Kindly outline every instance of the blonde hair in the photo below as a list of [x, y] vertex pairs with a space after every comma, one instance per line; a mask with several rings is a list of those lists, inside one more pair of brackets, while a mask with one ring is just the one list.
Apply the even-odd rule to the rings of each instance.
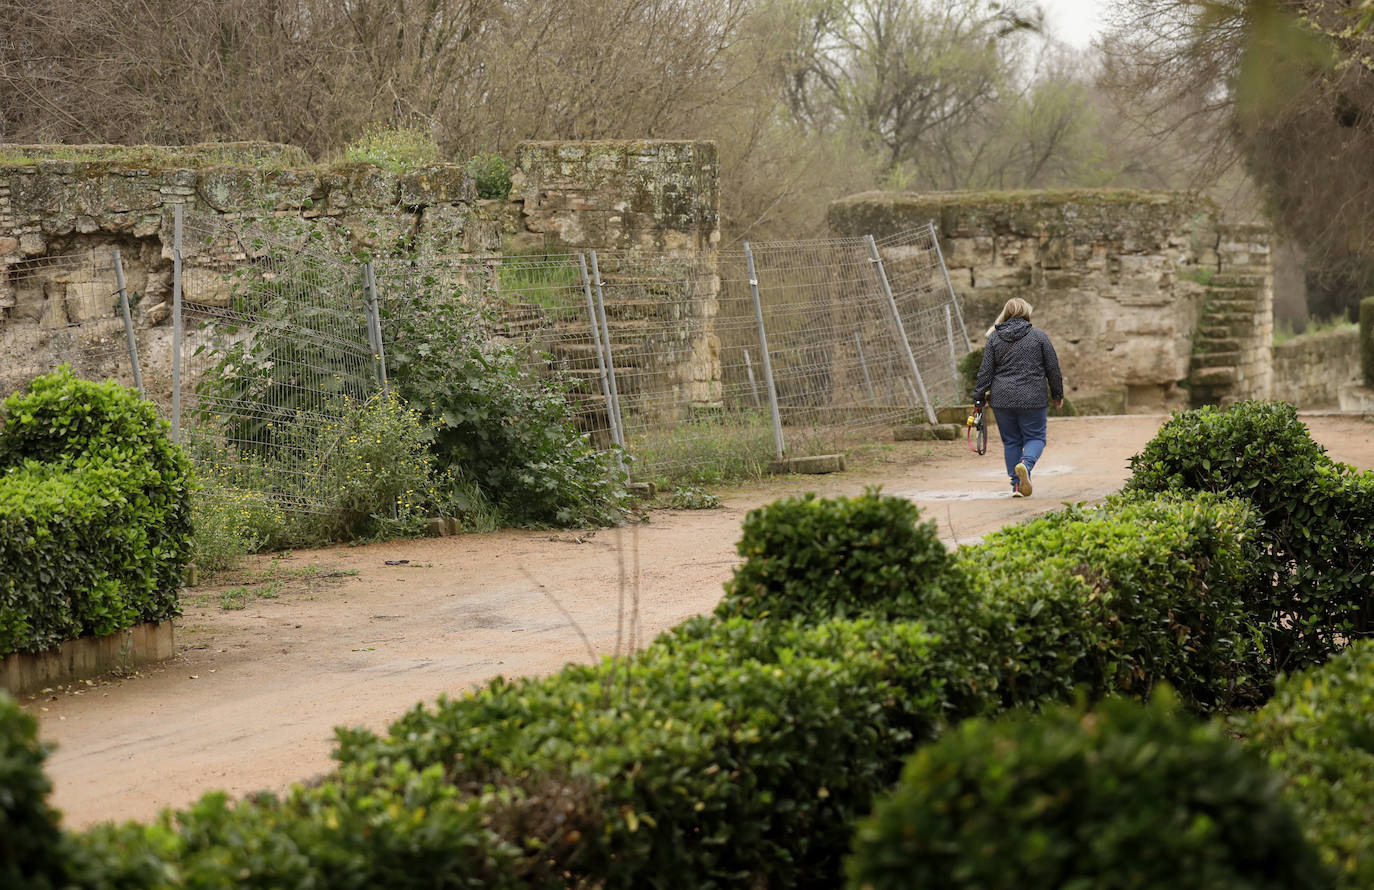
[[1033, 310], [1032, 305], [1022, 298], [1014, 297], [1007, 301], [994, 322], [985, 333], [985, 339], [994, 333], [997, 325], [1002, 323], [1011, 318], [1023, 318], [1030, 320]]

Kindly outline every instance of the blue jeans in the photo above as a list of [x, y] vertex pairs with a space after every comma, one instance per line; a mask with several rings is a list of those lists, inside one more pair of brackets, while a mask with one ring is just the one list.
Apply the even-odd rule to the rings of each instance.
[[1031, 409], [1012, 409], [993, 406], [999, 434], [1002, 441], [1007, 472], [1013, 486], [1017, 484], [1015, 466], [1022, 461], [1029, 471], [1041, 455], [1046, 445], [1047, 423], [1047, 407]]

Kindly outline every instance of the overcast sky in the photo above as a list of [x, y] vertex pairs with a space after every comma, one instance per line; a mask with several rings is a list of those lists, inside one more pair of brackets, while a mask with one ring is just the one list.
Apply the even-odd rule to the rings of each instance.
[[1103, 14], [1106, 4], [1105, 0], [1037, 0], [1044, 12], [1049, 31], [1060, 40], [1072, 46], [1085, 48], [1103, 27]]

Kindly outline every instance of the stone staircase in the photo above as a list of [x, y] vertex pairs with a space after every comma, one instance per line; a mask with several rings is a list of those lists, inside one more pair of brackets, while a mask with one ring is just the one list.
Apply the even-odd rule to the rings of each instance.
[[1255, 396], [1260, 385], [1255, 373], [1263, 360], [1259, 351], [1268, 349], [1272, 329], [1267, 321], [1271, 308], [1269, 266], [1235, 266], [1214, 276], [1205, 286], [1203, 305], [1195, 332], [1188, 379], [1192, 405], [1224, 405]]

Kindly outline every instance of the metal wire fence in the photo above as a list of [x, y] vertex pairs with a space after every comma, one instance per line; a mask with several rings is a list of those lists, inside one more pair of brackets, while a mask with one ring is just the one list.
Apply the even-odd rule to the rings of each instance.
[[930, 226], [891, 237], [759, 244], [686, 256], [623, 251], [381, 261], [363, 266], [336, 253], [260, 231], [240, 231], [215, 218], [187, 220], [178, 257], [193, 259], [198, 279], [180, 302], [177, 355], [183, 362], [174, 413], [195, 459], [235, 486], [260, 491], [287, 510], [319, 509], [342, 410], [384, 386], [386, 333], [378, 303], [395, 307], [406, 297], [482, 308], [483, 338], [518, 348], [530, 369], [563, 382], [574, 421], [599, 449], [623, 447], [635, 477], [700, 481], [761, 473], [775, 459], [832, 451], [880, 437], [897, 423], [935, 419], [933, 407], [960, 400], [957, 361], [969, 348], [958, 308]]
[[130, 386], [142, 385], [127, 296], [121, 299], [122, 284], [116, 251], [89, 249], [61, 255], [26, 259], [0, 266], [1, 285], [12, 303], [41, 311], [37, 326], [0, 325], [0, 354], [5, 356], [4, 376], [7, 390], [17, 389], [30, 380], [66, 364], [79, 376], [89, 379], [114, 379]]
[[198, 215], [183, 221], [178, 207], [174, 256], [177, 303], [175, 307], [173, 425], [208, 485], [256, 493], [289, 513], [319, 511], [328, 503], [333, 475], [331, 462], [338, 458], [347, 427], [343, 420], [349, 408], [369, 399], [380, 387], [375, 308], [363, 269], [355, 262], [304, 237], [291, 237], [258, 228], [241, 228], [214, 215]]

